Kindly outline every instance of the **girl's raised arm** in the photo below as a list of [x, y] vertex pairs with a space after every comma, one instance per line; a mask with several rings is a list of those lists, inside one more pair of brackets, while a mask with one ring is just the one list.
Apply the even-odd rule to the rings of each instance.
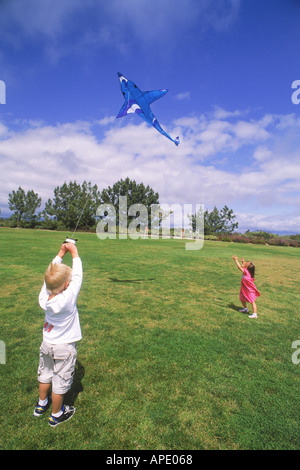
[[[238, 258], [236, 255], [232, 256], [232, 257], [235, 261], [236, 265], [238, 268], [239, 269], [243, 272], [244, 272], [244, 269], [240, 264], [238, 260]], [[243, 257], [242, 259], [242, 263], [244, 261]]]

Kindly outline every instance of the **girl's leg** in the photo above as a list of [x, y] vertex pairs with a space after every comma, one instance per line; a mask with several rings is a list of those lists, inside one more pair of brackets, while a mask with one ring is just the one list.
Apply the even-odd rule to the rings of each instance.
[[257, 309], [256, 302], [254, 302], [250, 305], [252, 305], [252, 309], [253, 311], [252, 315], [248, 316], [251, 318], [257, 318]]
[[241, 301], [243, 308], [244, 309], [240, 309], [239, 312], [246, 313], [248, 313], [248, 310], [246, 302], [242, 301]]

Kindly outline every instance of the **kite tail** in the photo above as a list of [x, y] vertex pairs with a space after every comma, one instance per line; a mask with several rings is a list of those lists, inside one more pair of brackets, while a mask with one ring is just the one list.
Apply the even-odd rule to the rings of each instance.
[[[179, 139], [179, 137], [176, 137], [176, 139], [174, 139], [162, 129], [162, 128], [155, 117], [154, 118], [151, 124], [162, 134], [166, 136], [169, 139], [174, 142], [176, 146], [178, 146], [180, 142]], [[144, 117], [142, 116], [144, 115], [140, 114], [141, 117]], [[146, 121], [148, 120], [146, 119], [145, 119]]]

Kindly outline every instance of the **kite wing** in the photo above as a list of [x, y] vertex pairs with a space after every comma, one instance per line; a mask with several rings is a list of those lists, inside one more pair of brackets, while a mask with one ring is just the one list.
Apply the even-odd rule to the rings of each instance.
[[149, 105], [151, 104], [158, 99], [162, 97], [166, 94], [168, 90], [164, 89], [166, 90], [159, 90], [147, 91], [143, 93], [144, 96], [146, 100]]

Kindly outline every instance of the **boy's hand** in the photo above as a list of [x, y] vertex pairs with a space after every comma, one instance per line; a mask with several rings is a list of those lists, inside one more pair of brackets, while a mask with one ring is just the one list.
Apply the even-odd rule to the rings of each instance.
[[66, 244], [62, 244], [59, 251], [58, 256], [62, 258], [63, 258], [67, 251], [65, 245]]
[[65, 249], [70, 252], [72, 256], [72, 258], [79, 257], [78, 252], [76, 245], [75, 245], [72, 243], [66, 243], [63, 245], [67, 248]]

